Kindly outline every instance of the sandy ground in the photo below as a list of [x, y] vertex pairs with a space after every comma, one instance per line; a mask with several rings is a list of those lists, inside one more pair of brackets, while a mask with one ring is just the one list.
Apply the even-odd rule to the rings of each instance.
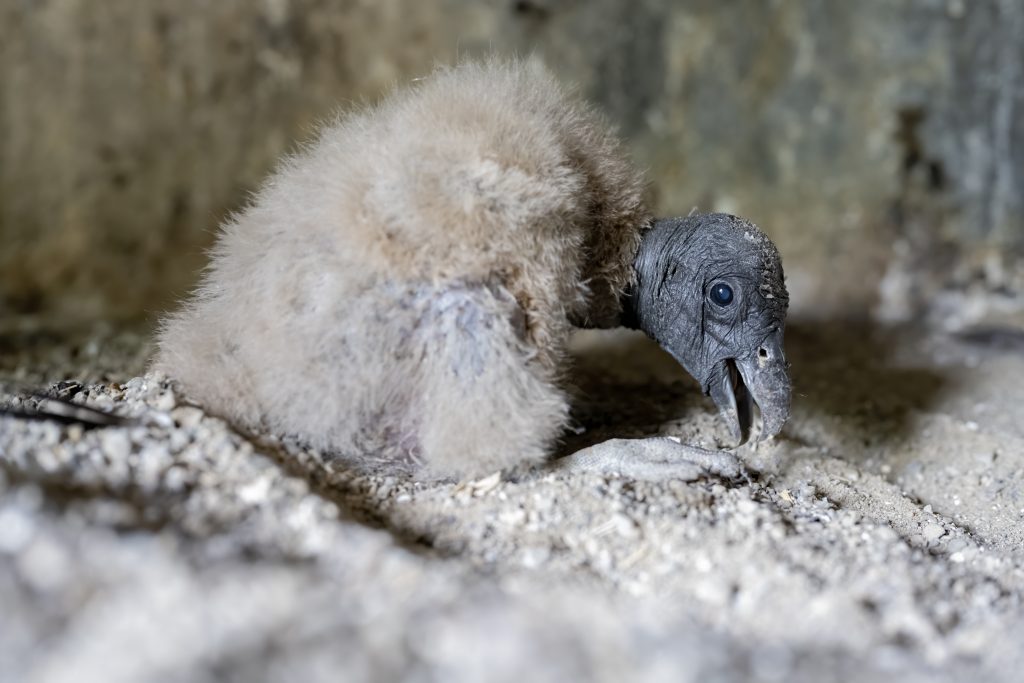
[[[164, 378], [139, 375], [148, 350], [144, 335], [108, 328], [57, 334], [21, 324], [0, 335], [0, 378], [10, 387], [48, 386], [67, 397], [138, 419], [134, 426], [91, 429], [0, 417], [0, 681], [252, 681], [256, 680], [595, 681], [1017, 681], [1024, 662], [1024, 334], [1003, 329], [954, 336], [860, 324], [796, 320], [787, 335], [796, 393], [794, 416], [779, 440], [741, 451], [749, 472], [738, 480], [644, 482], [537, 469], [459, 483], [427, 483], [379, 472], [367, 473], [289, 442], [240, 435], [175, 395]], [[668, 434], [712, 448], [724, 434], [707, 402], [674, 363], [641, 337], [615, 333], [578, 338], [579, 433], [566, 440], [564, 452], [614, 436]]]

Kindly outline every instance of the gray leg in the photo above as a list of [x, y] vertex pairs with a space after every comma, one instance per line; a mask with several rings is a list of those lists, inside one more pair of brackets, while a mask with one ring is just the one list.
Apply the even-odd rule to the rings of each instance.
[[618, 474], [629, 478], [654, 481], [672, 479], [692, 481], [710, 474], [736, 478], [741, 473], [741, 465], [736, 456], [728, 452], [708, 450], [686, 445], [668, 437], [655, 437], [642, 439], [612, 439], [581, 450], [552, 463], [552, 468], [565, 472], [588, 472], [607, 475]]

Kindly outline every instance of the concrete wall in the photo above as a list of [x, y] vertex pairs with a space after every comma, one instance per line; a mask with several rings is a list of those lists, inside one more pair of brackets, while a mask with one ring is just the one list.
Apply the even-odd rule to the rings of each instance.
[[855, 3], [824, 0], [341, 0], [107, 0], [0, 0], [0, 312], [59, 312], [69, 315], [150, 315], [190, 287], [219, 219], [240, 204], [282, 153], [340, 106], [378, 97], [389, 85], [428, 73], [434, 63], [488, 52], [536, 52], [612, 116], [653, 179], [659, 211], [683, 214], [695, 206], [741, 212], [766, 228], [783, 248], [796, 310], [831, 314], [878, 309], [880, 286], [889, 312], [913, 313], [940, 289], [980, 279], [991, 289], [1021, 286], [1013, 278], [1024, 243], [1024, 4], [1016, 0], [870, 0]]

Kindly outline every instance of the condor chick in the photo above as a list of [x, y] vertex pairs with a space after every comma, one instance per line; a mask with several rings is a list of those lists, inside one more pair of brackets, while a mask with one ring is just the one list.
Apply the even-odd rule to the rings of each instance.
[[672, 354], [716, 401], [736, 440], [746, 437], [755, 400], [764, 416], [764, 434], [776, 434], [788, 416], [790, 388], [782, 345], [787, 299], [778, 252], [763, 233], [746, 221], [719, 213], [653, 221], [643, 201], [644, 182], [607, 125], [590, 109], [574, 100], [536, 63], [488, 61], [443, 69], [371, 109], [341, 118], [273, 174], [248, 207], [223, 225], [208, 269], [196, 294], [162, 324], [155, 367], [177, 379], [187, 396], [244, 426], [297, 436], [316, 447], [357, 458], [413, 466], [437, 476], [473, 475], [544, 458], [568, 422], [566, 343], [573, 327], [631, 326], [644, 330]]

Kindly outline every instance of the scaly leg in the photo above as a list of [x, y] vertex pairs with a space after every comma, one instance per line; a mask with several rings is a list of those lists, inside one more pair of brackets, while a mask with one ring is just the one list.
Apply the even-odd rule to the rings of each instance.
[[616, 474], [635, 479], [654, 481], [673, 479], [692, 481], [711, 474], [730, 478], [738, 476], [742, 470], [740, 462], [735, 455], [727, 452], [708, 450], [683, 444], [667, 436], [638, 439], [612, 439], [581, 450], [553, 462], [550, 467], [562, 472], [587, 472], [607, 475]]

